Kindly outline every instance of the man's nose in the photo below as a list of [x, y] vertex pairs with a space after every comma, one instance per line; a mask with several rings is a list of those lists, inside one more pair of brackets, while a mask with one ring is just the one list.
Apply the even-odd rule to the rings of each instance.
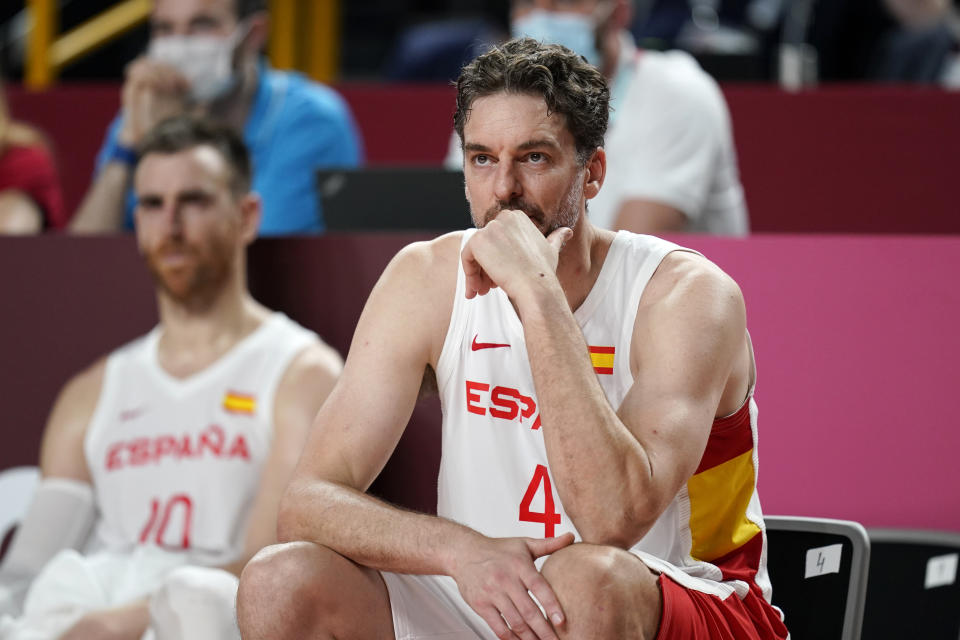
[[163, 227], [172, 235], [176, 235], [183, 231], [183, 217], [180, 205], [176, 202], [169, 202], [164, 204], [161, 218]]
[[497, 199], [502, 202], [508, 202], [522, 195], [522, 187], [513, 163], [506, 161], [498, 163], [494, 187], [494, 194]]

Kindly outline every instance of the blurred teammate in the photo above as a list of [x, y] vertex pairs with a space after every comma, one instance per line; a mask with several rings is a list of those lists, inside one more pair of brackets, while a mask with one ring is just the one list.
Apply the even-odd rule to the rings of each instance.
[[[742, 236], [748, 232], [749, 222], [738, 167], [729, 113], [720, 88], [689, 54], [681, 51], [665, 52], [638, 50], [628, 27], [632, 20], [633, 0], [511, 0], [511, 31], [515, 37], [527, 36], [543, 42], [561, 44], [584, 56], [606, 76], [611, 92], [610, 126], [605, 142], [608, 166], [604, 190], [589, 203], [589, 216], [594, 226], [652, 234], [683, 231]], [[446, 163], [451, 168], [463, 167], [459, 139], [454, 135]]]
[[184, 113], [203, 114], [241, 132], [254, 162], [253, 188], [263, 199], [260, 234], [322, 231], [324, 227], [315, 188], [315, 169], [326, 166], [357, 166], [362, 160], [362, 142], [346, 103], [337, 93], [298, 74], [271, 70], [260, 54], [269, 29], [265, 0], [155, 0], [151, 15], [151, 38], [147, 53], [129, 64], [122, 92], [122, 113], [112, 122], [97, 158], [97, 173], [70, 227], [76, 232], [103, 232], [132, 227], [133, 196], [129, 189], [137, 144], [152, 127], [165, 118]]
[[[238, 617], [245, 638], [540, 638], [783, 639], [788, 633], [772, 604], [765, 565], [763, 521], [756, 489], [756, 406], [753, 401], [754, 366], [741, 292], [733, 281], [704, 257], [654, 237], [597, 229], [585, 215], [585, 206], [602, 188], [606, 167], [603, 140], [610, 96], [602, 74], [566, 48], [516, 39], [475, 59], [460, 75], [455, 123], [465, 151], [466, 193], [477, 229], [409, 246], [392, 261], [371, 294], [356, 330], [343, 375], [322, 409], [281, 507], [278, 535], [289, 543], [264, 549], [244, 569], [238, 595]], [[411, 413], [425, 374], [436, 376], [444, 414], [437, 517], [401, 511], [364, 493], [388, 459]]]
[[33, 579], [20, 619], [0, 621], [0, 638], [58, 637], [66, 629], [65, 638], [140, 638], [148, 626], [162, 638], [236, 638], [233, 605], [237, 576], [247, 559], [261, 547], [274, 541], [278, 502], [303, 445], [307, 429], [341, 369], [339, 356], [309, 331], [254, 301], [246, 287], [246, 246], [255, 238], [260, 214], [259, 197], [250, 191], [250, 164], [241, 140], [226, 128], [182, 117], [164, 122], [145, 138], [134, 178], [137, 200], [137, 244], [156, 283], [160, 322], [153, 331], [111, 353], [72, 379], [58, 396], [43, 437], [40, 464], [43, 478], [0, 573], [0, 612], [17, 614], [24, 590]]

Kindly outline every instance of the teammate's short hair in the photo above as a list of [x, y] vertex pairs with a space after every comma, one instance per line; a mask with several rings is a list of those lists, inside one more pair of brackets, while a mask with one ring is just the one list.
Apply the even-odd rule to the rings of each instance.
[[453, 124], [462, 144], [465, 123], [475, 99], [502, 92], [538, 96], [543, 98], [550, 113], [565, 115], [567, 126], [574, 138], [579, 162], [585, 164], [597, 147], [602, 146], [608, 124], [610, 92], [602, 73], [579, 55], [561, 45], [541, 43], [531, 38], [522, 38], [509, 41], [477, 57], [463, 68], [457, 82], [457, 101]]
[[267, 0], [235, 0], [236, 15], [238, 20], [241, 20], [255, 13], [267, 11]]
[[181, 115], [164, 120], [147, 133], [138, 148], [138, 158], [141, 160], [150, 153], [172, 154], [199, 146], [209, 146], [216, 150], [226, 162], [230, 170], [230, 189], [238, 196], [250, 191], [252, 179], [251, 162], [247, 148], [240, 136], [230, 127], [206, 119]]

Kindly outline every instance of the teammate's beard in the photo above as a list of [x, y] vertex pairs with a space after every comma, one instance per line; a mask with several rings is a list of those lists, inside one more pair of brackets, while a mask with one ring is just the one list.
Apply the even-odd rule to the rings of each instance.
[[[156, 284], [163, 292], [177, 303], [192, 307], [204, 307], [210, 304], [223, 288], [230, 277], [233, 269], [232, 248], [226, 239], [213, 237], [204, 247], [189, 244], [176, 237], [170, 237], [154, 250], [146, 253], [146, 264]], [[186, 252], [193, 261], [173, 268], [162, 265], [161, 258], [166, 254], [172, 252]]]
[[580, 216], [579, 206], [583, 191], [581, 171], [560, 202], [554, 216], [549, 220], [542, 208], [522, 198], [514, 198], [508, 201], [498, 201], [483, 214], [483, 227], [494, 219], [504, 210], [519, 210], [524, 212], [545, 236], [549, 236], [553, 231], [561, 227], [575, 228]]

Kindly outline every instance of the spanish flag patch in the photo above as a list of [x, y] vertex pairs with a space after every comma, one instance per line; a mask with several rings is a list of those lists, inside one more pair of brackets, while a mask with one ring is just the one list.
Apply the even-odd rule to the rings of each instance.
[[589, 346], [590, 357], [595, 371], [598, 374], [612, 375], [613, 371], [615, 354], [615, 347], [611, 346]]
[[253, 415], [256, 410], [256, 400], [254, 396], [249, 394], [240, 393], [232, 391], [228, 391], [224, 397], [222, 405], [225, 410], [231, 413], [235, 413]]

